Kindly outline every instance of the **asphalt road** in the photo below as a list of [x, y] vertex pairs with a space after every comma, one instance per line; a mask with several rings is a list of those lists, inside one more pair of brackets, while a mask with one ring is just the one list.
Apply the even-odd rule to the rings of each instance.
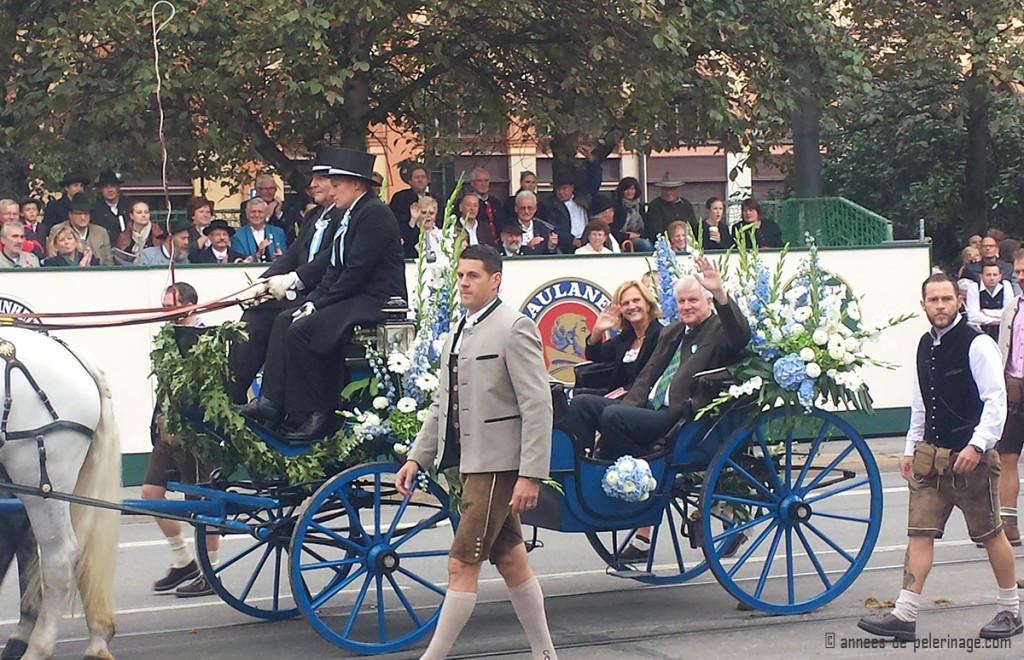
[[[1024, 658], [1024, 637], [1016, 638], [1011, 648], [967, 650], [960, 645], [977, 644], [976, 631], [994, 615], [995, 583], [983, 552], [969, 543], [962, 520], [954, 512], [945, 538], [937, 543], [936, 564], [926, 588], [918, 636], [944, 648], [849, 648], [872, 639], [854, 627], [858, 618], [871, 611], [865, 601], [893, 599], [898, 591], [905, 545], [906, 490], [890, 462], [883, 473], [884, 515], [878, 542], [866, 569], [848, 591], [829, 604], [808, 614], [780, 616], [737, 610], [737, 603], [708, 572], [682, 585], [652, 587], [609, 575], [584, 536], [541, 531], [544, 546], [531, 554], [531, 563], [543, 585], [550, 624], [560, 658], [595, 660], [606, 658], [829, 658], [904, 657], [912, 654], [930, 658]], [[147, 660], [285, 658], [312, 660], [355, 656], [324, 641], [303, 619], [272, 623], [256, 622], [212, 597], [188, 600], [152, 593], [150, 584], [165, 572], [169, 553], [154, 523], [127, 517], [122, 530], [117, 588], [119, 632], [111, 648], [118, 658]], [[527, 645], [507, 599], [505, 587], [492, 567], [484, 570], [478, 607], [455, 649], [455, 657], [529, 658]], [[71, 616], [62, 623], [57, 658], [79, 658], [84, 648], [84, 620]], [[0, 590], [0, 636], [6, 638], [15, 623], [17, 589], [11, 575]], [[844, 493], [844, 508], [863, 512], [868, 501], [864, 489]], [[425, 645], [425, 639], [406, 651], [383, 656], [389, 658], [417, 658]], [[432, 574], [444, 574], [444, 558], [433, 558]]]

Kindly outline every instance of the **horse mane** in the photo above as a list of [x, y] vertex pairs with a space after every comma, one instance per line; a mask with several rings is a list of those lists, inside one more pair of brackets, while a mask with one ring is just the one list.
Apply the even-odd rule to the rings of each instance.
[[[72, 505], [70, 511], [79, 547], [79, 558], [76, 571], [77, 584], [87, 611], [94, 607], [96, 612], [109, 613], [111, 630], [114, 625], [112, 587], [116, 564], [120, 515], [118, 511], [83, 505]], [[104, 372], [93, 359], [78, 349], [70, 349], [95, 381], [100, 395], [100, 416], [85, 460], [81, 468], [74, 494], [115, 503], [120, 500], [121, 474], [121, 455], [118, 431], [114, 420], [112, 395]]]

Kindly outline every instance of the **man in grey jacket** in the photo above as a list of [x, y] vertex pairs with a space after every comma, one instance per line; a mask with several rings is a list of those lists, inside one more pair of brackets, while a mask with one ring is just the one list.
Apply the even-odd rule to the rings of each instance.
[[529, 567], [518, 514], [536, 507], [541, 480], [548, 478], [551, 446], [552, 407], [538, 326], [497, 297], [502, 277], [500, 256], [492, 246], [476, 245], [463, 251], [457, 268], [460, 299], [467, 312], [445, 342], [440, 384], [422, 428], [397, 479], [398, 491], [410, 497], [418, 472], [438, 460], [441, 470], [458, 465], [464, 482], [461, 518], [449, 555], [449, 584], [434, 636], [422, 658], [433, 660], [446, 657], [474, 608], [482, 560], [490, 559], [509, 586], [512, 604], [530, 642], [534, 659], [557, 658], [548, 629], [541, 588]]

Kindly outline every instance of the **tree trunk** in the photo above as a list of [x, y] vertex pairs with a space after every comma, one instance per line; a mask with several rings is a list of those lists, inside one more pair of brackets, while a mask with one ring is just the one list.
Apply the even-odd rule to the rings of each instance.
[[341, 128], [341, 146], [345, 148], [362, 151], [366, 150], [366, 140], [369, 130], [368, 119], [370, 111], [369, 96], [369, 80], [365, 74], [357, 74], [346, 81], [344, 88], [344, 101], [342, 105], [342, 111], [344, 115], [344, 124]]
[[987, 199], [989, 134], [988, 110], [990, 99], [990, 94], [985, 73], [972, 69], [971, 74], [965, 82], [965, 96], [967, 104], [966, 119], [967, 135], [965, 173], [964, 205], [965, 231], [969, 233], [984, 233], [987, 229], [989, 204]]
[[792, 175], [794, 194], [797, 198], [819, 197], [823, 194], [822, 173], [822, 162], [820, 150], [820, 124], [821, 106], [813, 90], [816, 86], [806, 61], [798, 60], [791, 68], [797, 108], [790, 118], [793, 137], [793, 168]]

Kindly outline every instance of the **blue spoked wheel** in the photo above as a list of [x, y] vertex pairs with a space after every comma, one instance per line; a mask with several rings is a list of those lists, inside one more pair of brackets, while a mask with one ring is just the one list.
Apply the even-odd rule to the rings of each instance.
[[[868, 446], [855, 429], [834, 414], [817, 409], [788, 423], [781, 408], [761, 414], [749, 427], [740, 429], [718, 452], [705, 476], [701, 505], [705, 555], [712, 572], [729, 593], [751, 607], [773, 614], [805, 613], [832, 601], [850, 586], [866, 565], [878, 537], [882, 514], [882, 486], [878, 468]], [[734, 546], [742, 540], [734, 557], [723, 557], [720, 550], [727, 543]]]
[[[288, 555], [297, 507], [303, 498], [247, 489], [231, 488], [245, 494], [279, 498], [282, 504], [274, 509], [266, 509], [232, 515], [229, 519], [252, 526], [265, 528], [267, 535], [265, 539], [258, 539], [251, 535], [226, 533], [197, 524], [195, 534], [196, 554], [204, 575], [222, 600], [233, 608], [250, 616], [267, 620], [281, 620], [295, 617], [300, 613], [292, 598], [288, 579]], [[219, 562], [216, 567], [212, 566], [207, 547], [207, 538], [214, 535], [220, 537]]]
[[357, 653], [385, 653], [401, 650], [430, 632], [435, 626], [445, 591], [438, 585], [447, 582], [447, 556], [457, 519], [450, 514], [448, 496], [438, 484], [428, 479], [426, 491], [417, 491], [409, 500], [401, 497], [393, 485], [397, 464], [368, 464], [349, 469], [328, 480], [305, 505], [294, 528], [289, 574], [296, 603], [318, 633], [333, 644]]
[[[700, 538], [698, 483], [693, 475], [676, 474], [672, 485], [659, 486], [659, 491], [666, 491], [651, 496], [665, 503], [658, 526], [625, 529], [611, 532], [586, 532], [586, 536], [592, 547], [617, 577], [625, 577], [651, 584], [677, 584], [692, 579], [707, 570]], [[650, 547], [646, 555], [638, 555], [632, 547], [638, 535], [649, 539]]]

